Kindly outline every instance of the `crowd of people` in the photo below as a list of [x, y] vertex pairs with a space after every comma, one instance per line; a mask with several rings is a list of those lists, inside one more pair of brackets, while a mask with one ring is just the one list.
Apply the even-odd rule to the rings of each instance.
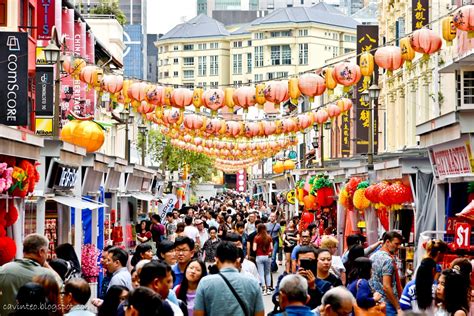
[[[387, 231], [377, 243], [368, 246], [363, 235], [349, 235], [346, 240], [347, 249], [343, 252], [331, 228], [325, 229], [323, 234], [315, 223], [303, 228], [299, 217], [286, 218], [285, 213], [260, 201], [248, 201], [238, 196], [221, 196], [208, 200], [202, 199], [197, 205], [168, 213], [163, 220], [158, 214], [152, 214], [137, 225], [137, 245], [132, 255], [119, 246], [105, 246], [100, 257], [103, 276], [97, 295], [92, 295], [90, 284], [82, 278], [80, 263], [71, 244], [58, 245], [55, 258], [47, 261], [48, 241], [44, 236], [34, 234], [25, 237], [23, 244], [23, 257], [0, 267], [0, 315], [66, 315], [70, 316], [161, 315], [256, 315], [261, 316], [267, 313], [284, 316], [301, 315], [341, 316], [346, 315], [444, 315], [467, 316], [470, 312], [472, 265], [467, 258], [459, 258], [453, 261], [449, 269], [442, 270], [440, 265], [448, 246], [441, 240], [431, 240], [425, 244], [426, 253], [411, 281], [404, 284], [400, 274], [398, 252], [404, 238], [396, 231]], [[270, 296], [274, 306], [273, 311], [265, 310], [263, 296]]]

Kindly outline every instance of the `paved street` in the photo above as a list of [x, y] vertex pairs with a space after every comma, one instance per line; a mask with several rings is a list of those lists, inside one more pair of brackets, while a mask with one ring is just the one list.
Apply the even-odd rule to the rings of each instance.
[[[265, 295], [267, 296], [263, 296], [263, 300], [265, 308], [265, 315], [272, 311], [273, 311], [274, 305], [272, 301], [272, 295]], [[281, 266], [279, 264], [279, 268], [278, 272], [272, 273], [273, 283], [274, 281], [274, 287], [276, 287], [276, 283], [278, 279], [278, 278], [284, 271], [284, 260], [283, 263]]]

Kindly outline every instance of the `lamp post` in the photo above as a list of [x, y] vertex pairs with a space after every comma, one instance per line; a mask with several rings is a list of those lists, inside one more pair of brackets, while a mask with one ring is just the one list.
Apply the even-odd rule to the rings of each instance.
[[369, 121], [368, 144], [368, 163], [369, 167], [373, 167], [374, 144], [374, 115], [373, 111], [375, 102], [378, 98], [380, 93], [380, 89], [377, 84], [373, 83], [367, 90], [362, 93], [362, 98], [364, 102], [370, 104], [369, 113]]
[[56, 65], [54, 84], [55, 84], [55, 93], [53, 119], [53, 137], [59, 137], [59, 131], [60, 109], [60, 66], [61, 68], [60, 61], [61, 61], [60, 56], [60, 49], [56, 43], [51, 40], [47, 46], [43, 50], [45, 57], [46, 62], [50, 65]]
[[148, 130], [146, 125], [142, 124], [138, 126], [139, 131], [142, 137], [141, 155], [142, 161], [142, 165], [145, 166], [145, 149], [147, 141], [146, 140], [146, 134]]
[[166, 181], [166, 161], [165, 148], [167, 144], [167, 142], [163, 135], [162, 144], [162, 165], [163, 181]]
[[129, 127], [128, 127], [130, 115], [130, 112], [126, 109], [125, 109], [121, 112], [120, 113], [120, 118], [125, 124], [125, 142], [126, 146], [125, 151], [125, 160], [127, 160], [128, 165], [130, 162], [130, 144], [128, 135], [129, 131]]

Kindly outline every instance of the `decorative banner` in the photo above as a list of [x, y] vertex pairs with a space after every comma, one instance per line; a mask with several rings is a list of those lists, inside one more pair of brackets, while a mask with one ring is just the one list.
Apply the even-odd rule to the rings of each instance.
[[45, 136], [53, 136], [53, 118], [51, 117], [46, 118], [40, 117], [35, 117], [35, 124], [36, 128], [35, 133], [36, 135]]
[[351, 130], [350, 132], [351, 124], [350, 120], [351, 116], [351, 111], [347, 111], [341, 114], [341, 151], [342, 157], [348, 157], [350, 156], [351, 142], [351, 136], [350, 138]]
[[28, 39], [26, 32], [0, 32], [0, 59], [3, 63], [0, 63], [0, 71], [3, 75], [0, 80], [0, 123], [10, 126], [20, 126], [28, 124]]
[[53, 96], [54, 92], [54, 81], [53, 66], [36, 66], [36, 107], [35, 111], [37, 116], [52, 116], [54, 112], [54, 100]]
[[[72, 109], [73, 104], [72, 99], [74, 82], [72, 76], [63, 76], [61, 79], [60, 111], [60, 129], [68, 122], [67, 115], [70, 109]], [[65, 47], [64, 52], [68, 54], [72, 54], [74, 47], [74, 10], [65, 8], [62, 11], [62, 35], [65, 39]]]
[[[90, 31], [86, 33], [86, 55], [85, 55], [87, 62], [91, 64], [95, 64], [95, 51], [94, 46], [95, 38], [91, 31]], [[89, 89], [86, 94], [85, 107], [84, 113], [87, 115], [94, 115], [94, 112], [96, 100], [96, 94], [94, 89]]]
[[421, 28], [429, 23], [429, 0], [412, 0], [412, 31], [414, 31]]
[[474, 161], [472, 153], [472, 140], [467, 134], [459, 139], [430, 148], [429, 152], [429, 156], [433, 171], [434, 176], [438, 179], [442, 180], [451, 177], [470, 177], [474, 171]]
[[38, 40], [47, 40], [51, 39], [52, 28], [55, 23], [55, 0], [40, 0], [37, 4], [37, 20]]
[[238, 192], [245, 192], [247, 188], [246, 181], [247, 183], [247, 177], [246, 170], [244, 169], [237, 171], [236, 182], [236, 188]]
[[158, 206], [158, 213], [161, 217], [163, 224], [166, 220], [166, 213], [171, 212], [172, 212], [178, 200], [177, 196], [173, 194], [167, 194], [161, 199], [162, 203]]
[[[368, 140], [370, 121], [370, 104], [363, 101], [361, 95], [364, 90], [368, 89], [371, 83], [360, 80], [355, 93], [355, 107], [354, 111], [355, 115], [355, 137], [356, 139], [355, 154], [368, 153]], [[357, 25], [357, 56], [360, 56], [361, 53], [367, 51], [375, 52], [376, 48], [378, 48], [378, 25]], [[378, 136], [377, 129], [378, 125], [377, 104], [377, 100], [375, 100], [374, 108], [372, 112], [374, 115], [373, 119], [374, 143], [374, 154], [376, 153]], [[373, 79], [374, 77], [377, 83], [378, 74], [378, 67], [375, 65]], [[360, 58], [357, 57], [357, 64], [360, 64]]]
[[[75, 78], [73, 88], [73, 112], [81, 116], [86, 116], [84, 104], [86, 97], [87, 84], [80, 82], [79, 78]], [[85, 57], [86, 51], [86, 24], [80, 21], [74, 21], [74, 55], [81, 56]]]

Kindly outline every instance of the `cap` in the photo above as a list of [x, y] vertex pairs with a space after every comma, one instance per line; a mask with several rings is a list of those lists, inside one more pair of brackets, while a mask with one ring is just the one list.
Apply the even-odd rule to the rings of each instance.
[[203, 223], [204, 222], [200, 219], [196, 219], [194, 222], [195, 225], [198, 225]]

